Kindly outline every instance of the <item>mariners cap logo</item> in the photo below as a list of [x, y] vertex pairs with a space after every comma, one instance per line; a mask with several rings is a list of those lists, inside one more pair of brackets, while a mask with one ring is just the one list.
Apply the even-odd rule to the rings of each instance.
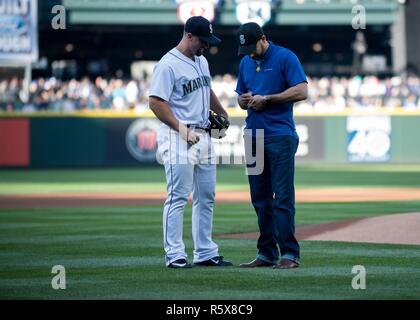
[[213, 33], [213, 29], [212, 24], [209, 24], [209, 28], [211, 35]]
[[242, 24], [237, 32], [237, 39], [239, 47], [238, 50], [238, 55], [249, 55], [256, 49], [256, 45], [261, 38], [264, 34], [262, 29], [257, 23], [253, 22]]

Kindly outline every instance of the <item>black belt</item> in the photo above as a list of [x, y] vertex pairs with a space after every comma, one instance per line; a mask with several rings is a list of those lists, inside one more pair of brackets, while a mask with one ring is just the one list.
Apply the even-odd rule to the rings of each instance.
[[209, 132], [210, 129], [208, 128], [199, 127], [192, 124], [187, 124], [187, 126], [186, 124], [187, 128], [191, 128], [206, 131], [204, 132]]

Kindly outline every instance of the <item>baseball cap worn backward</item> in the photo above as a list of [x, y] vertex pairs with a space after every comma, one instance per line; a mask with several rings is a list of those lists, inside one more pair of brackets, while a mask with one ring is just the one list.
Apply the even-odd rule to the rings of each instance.
[[213, 27], [211, 23], [205, 18], [201, 16], [193, 16], [187, 20], [183, 31], [191, 33], [196, 36], [197, 36], [202, 40], [212, 45], [218, 45], [221, 41], [219, 38], [213, 35]]
[[257, 42], [261, 39], [262, 35], [264, 35], [263, 31], [258, 24], [253, 22], [249, 22], [244, 24], [239, 27], [237, 34], [237, 39], [239, 48], [238, 49], [238, 55], [249, 55], [255, 50]]

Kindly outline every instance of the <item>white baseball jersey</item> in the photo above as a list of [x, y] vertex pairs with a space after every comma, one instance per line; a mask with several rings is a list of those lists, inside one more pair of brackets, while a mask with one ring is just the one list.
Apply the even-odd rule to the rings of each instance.
[[174, 48], [165, 54], [154, 68], [149, 96], [156, 96], [166, 101], [169, 105], [174, 115], [180, 122], [185, 123], [199, 124], [201, 126], [205, 126], [208, 122], [208, 117], [210, 106], [210, 97], [211, 81], [208, 63], [204, 56], [195, 56], [195, 62], [183, 55], [178, 49]]

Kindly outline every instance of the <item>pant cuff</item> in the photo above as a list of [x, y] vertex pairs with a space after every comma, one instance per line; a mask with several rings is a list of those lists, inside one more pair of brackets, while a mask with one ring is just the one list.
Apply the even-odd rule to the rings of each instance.
[[187, 258], [186, 254], [185, 256], [179, 256], [172, 258], [168, 258], [166, 255], [165, 260], [165, 265], [168, 266], [173, 262], [179, 259], [187, 259]]
[[261, 254], [258, 254], [256, 258], [263, 261], [268, 263], [275, 264], [277, 263], [278, 259], [272, 259], [265, 256]]
[[299, 264], [300, 264], [300, 260], [299, 257], [294, 256], [296, 255], [290, 254], [285, 254], [280, 257], [283, 259], [287, 259], [295, 262]]

